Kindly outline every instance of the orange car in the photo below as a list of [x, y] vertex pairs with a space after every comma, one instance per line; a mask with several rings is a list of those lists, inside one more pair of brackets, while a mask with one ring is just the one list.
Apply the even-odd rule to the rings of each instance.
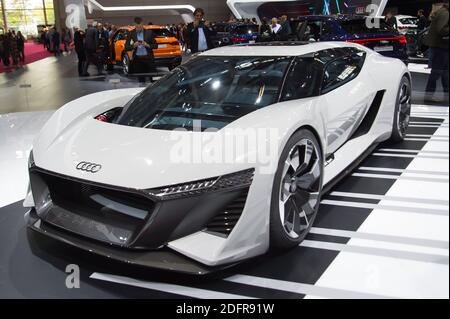
[[[174, 34], [169, 31], [166, 27], [151, 25], [143, 27], [146, 29], [151, 29], [155, 34], [155, 39], [158, 45], [158, 48], [153, 50], [155, 59], [156, 66], [167, 66], [170, 70], [181, 64], [182, 60], [182, 53], [180, 44]], [[132, 51], [128, 51], [125, 49], [125, 45], [128, 33], [135, 28], [131, 26], [126, 26], [118, 29], [113, 35], [111, 41], [112, 57], [109, 62], [109, 66], [111, 67], [116, 64], [122, 64], [125, 73], [129, 73], [129, 68], [132, 57]]]

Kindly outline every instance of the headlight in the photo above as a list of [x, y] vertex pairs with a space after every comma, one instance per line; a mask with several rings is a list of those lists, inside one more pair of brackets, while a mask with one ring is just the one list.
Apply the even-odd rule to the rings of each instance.
[[173, 185], [165, 187], [146, 190], [150, 195], [155, 196], [163, 200], [170, 200], [199, 195], [209, 192], [231, 190], [243, 187], [250, 186], [252, 182], [254, 174], [254, 168], [242, 171], [217, 177], [192, 182]]

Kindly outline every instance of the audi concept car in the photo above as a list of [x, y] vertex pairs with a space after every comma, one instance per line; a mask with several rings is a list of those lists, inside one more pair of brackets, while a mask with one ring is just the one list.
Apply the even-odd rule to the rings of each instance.
[[30, 209], [26, 216], [30, 229], [95, 254], [136, 265], [195, 274], [205, 274], [267, 252], [297, 246], [308, 232], [318, 211], [321, 195], [374, 149], [378, 143], [389, 140], [400, 141], [404, 138], [410, 115], [411, 77], [404, 63], [397, 59], [386, 57], [356, 43], [321, 42], [317, 43], [279, 43], [232, 46], [214, 49], [196, 56], [147, 88], [123, 89], [95, 93], [70, 102], [55, 112], [35, 140], [29, 161], [30, 186], [24, 205]]

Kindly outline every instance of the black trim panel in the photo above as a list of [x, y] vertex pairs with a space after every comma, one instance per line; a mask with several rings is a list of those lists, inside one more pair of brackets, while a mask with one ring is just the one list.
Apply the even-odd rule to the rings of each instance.
[[33, 208], [28, 214], [28, 227], [34, 231], [80, 249], [87, 251], [91, 253], [132, 265], [139, 266], [188, 274], [197, 275], [204, 275], [209, 274], [215, 271], [228, 268], [235, 264], [231, 264], [215, 267], [211, 267], [203, 265], [178, 253], [166, 248], [155, 250], [140, 251], [116, 248], [112, 246], [102, 244], [95, 241], [60, 230], [45, 223], [38, 216]]
[[381, 90], [377, 92], [367, 113], [359, 126], [350, 138], [349, 140], [351, 140], [359, 137], [368, 133], [371, 129], [379, 112], [380, 107], [386, 90]]

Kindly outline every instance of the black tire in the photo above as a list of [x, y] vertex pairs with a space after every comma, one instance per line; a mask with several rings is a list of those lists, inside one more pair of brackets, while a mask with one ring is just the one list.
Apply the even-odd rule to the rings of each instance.
[[[324, 164], [323, 157], [320, 145], [315, 136], [309, 129], [301, 129], [292, 136], [287, 143], [281, 155], [273, 183], [271, 199], [270, 226], [270, 250], [277, 250], [290, 248], [300, 244], [308, 233], [315, 219], [317, 214], [322, 193]], [[282, 196], [281, 189], [282, 178], [285, 181], [287, 174], [283, 176], [286, 169], [285, 162], [291, 158], [292, 151], [297, 147], [303, 147], [297, 145], [305, 140], [310, 142], [314, 146], [315, 154], [314, 158], [317, 165], [316, 170], [321, 173], [314, 183], [314, 194], [317, 189], [317, 195], [316, 204], [308, 208], [310, 215], [304, 220], [309, 220], [309, 225], [303, 225], [304, 228], [297, 238], [293, 238], [285, 227], [285, 221], [281, 221], [280, 207], [284, 207], [284, 215], [287, 215], [286, 205], [289, 200], [283, 205], [280, 201]], [[296, 201], [303, 198], [292, 195], [297, 204], [292, 205], [297, 208], [300, 207], [303, 212], [307, 211], [305, 206], [301, 206], [301, 201]], [[304, 193], [300, 186], [299, 191]], [[296, 185], [298, 182], [291, 182]], [[307, 168], [305, 172], [311, 169]], [[306, 154], [306, 147], [304, 152]]]
[[122, 63], [123, 73], [126, 75], [131, 74], [131, 66], [130, 60], [127, 54], [124, 54], [122, 58]]
[[411, 82], [405, 74], [400, 82], [398, 91], [396, 101], [392, 131], [390, 141], [394, 143], [398, 143], [404, 140], [409, 123], [411, 111], [411, 92], [412, 94]]
[[114, 71], [114, 65], [112, 63], [109, 63], [105, 64], [105, 71], [109, 71], [110, 72]]

